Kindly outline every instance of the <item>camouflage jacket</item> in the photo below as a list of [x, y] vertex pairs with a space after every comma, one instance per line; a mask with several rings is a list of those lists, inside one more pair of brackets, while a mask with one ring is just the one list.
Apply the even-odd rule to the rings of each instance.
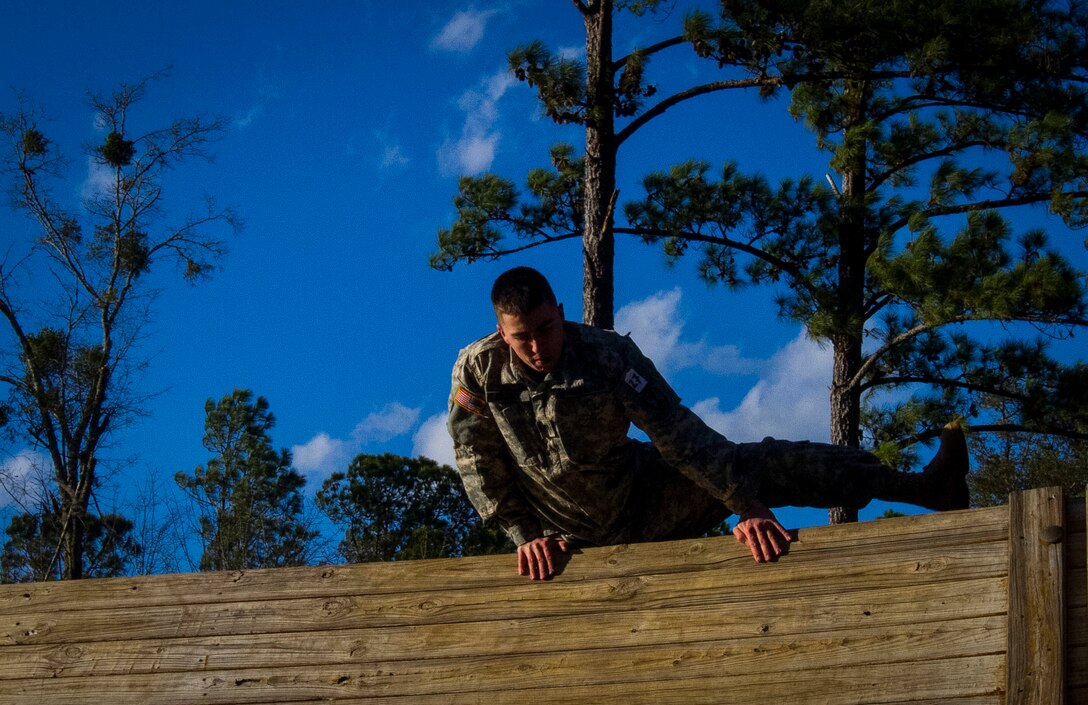
[[545, 535], [557, 534], [591, 544], [604, 545], [622, 540], [638, 470], [657, 456], [650, 445], [627, 436], [632, 423], [646, 434], [663, 459], [721, 500], [733, 513], [742, 514], [752, 498], [751, 478], [735, 471], [735, 445], [711, 429], [689, 410], [631, 339], [614, 332], [566, 322], [564, 348], [556, 367], [540, 381], [534, 379], [496, 332], [462, 349], [454, 367], [448, 427], [454, 442], [457, 465], [470, 500], [485, 520], [496, 519], [517, 545]]

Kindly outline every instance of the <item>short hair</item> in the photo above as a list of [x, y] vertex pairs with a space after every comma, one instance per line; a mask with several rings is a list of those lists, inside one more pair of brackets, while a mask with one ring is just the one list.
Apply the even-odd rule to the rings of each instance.
[[497, 316], [504, 313], [510, 315], [526, 315], [545, 303], [557, 305], [557, 301], [553, 291], [546, 278], [538, 271], [530, 267], [521, 266], [507, 270], [496, 279], [492, 288], [491, 300]]

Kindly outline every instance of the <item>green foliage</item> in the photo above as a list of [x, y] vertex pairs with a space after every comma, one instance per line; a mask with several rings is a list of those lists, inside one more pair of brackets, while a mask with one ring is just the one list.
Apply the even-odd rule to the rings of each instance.
[[[675, 47], [693, 46], [699, 53], [700, 47], [723, 36], [727, 31], [705, 13], [688, 16], [683, 33], [643, 46], [635, 46], [625, 57], [595, 56], [583, 62], [554, 53], [538, 40], [511, 50], [507, 59], [514, 77], [535, 89], [542, 109], [555, 123], [584, 125], [596, 132], [595, 146], [590, 152], [590, 168], [606, 170], [605, 182], [614, 178], [616, 153], [624, 140], [670, 106], [722, 88], [719, 84], [697, 85], [663, 98], [648, 76], [653, 58]], [[603, 218], [613, 193], [588, 190], [584, 174], [587, 167], [586, 154], [576, 157], [574, 148], [564, 143], [552, 147], [552, 169], [535, 169], [530, 172], [525, 193], [519, 193], [510, 180], [491, 175], [460, 180], [456, 220], [450, 228], [438, 230], [438, 252], [431, 257], [431, 266], [449, 271], [457, 262], [493, 259], [536, 246], [575, 237], [604, 241], [611, 238], [611, 222], [586, 223], [585, 213], [592, 212]], [[603, 2], [580, 7], [586, 17], [599, 13], [625, 10], [639, 17], [663, 9], [670, 15], [674, 7], [656, 0], [642, 0], [635, 2]], [[599, 262], [598, 282], [586, 282], [587, 291], [611, 291], [611, 262]], [[611, 47], [613, 38], [587, 34], [587, 47]], [[591, 86], [587, 66], [600, 64], [602, 79]], [[517, 242], [506, 242], [504, 235], [515, 235]], [[611, 318], [611, 293], [608, 304], [607, 320]], [[627, 123], [617, 129], [614, 120]]]
[[[586, 67], [581, 61], [555, 55], [539, 41], [534, 41], [510, 51], [507, 62], [515, 77], [537, 90], [538, 97], [546, 115], [558, 124], [583, 124], [593, 116], [588, 97]], [[614, 90], [610, 101], [614, 115], [618, 117], [632, 117], [642, 109], [644, 100], [653, 97], [657, 91], [656, 86], [644, 82], [645, 71], [651, 57], [647, 52], [636, 49], [610, 69], [614, 79]], [[643, 14], [646, 3], [638, 3], [639, 7], [633, 9], [634, 14]]]
[[460, 479], [453, 469], [424, 457], [408, 458], [389, 454], [377, 455], [361, 454], [352, 461], [346, 473], [336, 473], [326, 480], [316, 497], [317, 506], [346, 531], [339, 547], [340, 553], [347, 562], [363, 562], [477, 555], [512, 551], [513, 547], [500, 529], [482, 524], [464, 492]]
[[269, 433], [275, 422], [264, 397], [254, 399], [250, 390], [236, 390], [218, 401], [207, 400], [204, 447], [216, 454], [205, 466], [198, 466], [191, 476], [181, 471], [174, 476], [177, 484], [195, 504], [198, 512], [198, 533], [204, 549], [200, 562], [200, 570], [232, 570], [305, 565], [309, 544], [317, 535], [304, 522], [302, 490], [306, 479], [291, 466], [291, 455], [286, 449], [274, 451]]
[[537, 89], [540, 101], [547, 115], [558, 124], [583, 123], [586, 115], [585, 68], [583, 64], [573, 59], [555, 56], [539, 41], [534, 41], [510, 51], [508, 58], [509, 67], [516, 78]]
[[25, 433], [38, 442], [45, 444], [55, 424], [77, 419], [86, 399], [91, 395], [103, 372], [113, 366], [100, 345], [78, 345], [66, 331], [47, 326], [39, 332], [25, 334], [20, 360], [23, 376], [22, 384], [12, 389], [8, 404], [17, 411]]
[[1061, 487], [1071, 497], [1083, 496], [1088, 482], [1088, 443], [1040, 435], [1012, 435], [993, 438], [973, 445], [971, 450], [977, 466], [969, 477], [972, 499], [975, 506], [993, 506], [1005, 504], [1012, 493], [1040, 487]]
[[96, 151], [104, 163], [116, 169], [131, 165], [135, 152], [134, 141], [124, 139], [122, 135], [115, 131], [111, 131], [107, 136], [104, 143]]
[[[786, 275], [800, 280], [807, 271], [822, 272], [834, 243], [833, 234], [825, 229], [835, 206], [830, 191], [807, 178], [796, 181], [785, 180], [775, 191], [764, 177], [741, 174], [733, 163], [726, 163], [717, 182], [708, 178], [709, 164], [690, 161], [675, 166], [666, 172], [654, 172], [642, 179], [647, 196], [644, 200], [625, 204], [625, 215], [646, 243], [660, 243], [669, 260], [674, 260], [696, 247], [702, 255], [699, 269], [707, 283], [724, 282], [732, 288], [779, 281]], [[794, 309], [803, 309], [812, 296], [811, 289], [796, 291], [797, 299], [782, 305], [784, 316]], [[737, 257], [754, 253], [758, 248], [762, 256], [749, 258], [743, 270], [737, 266]], [[743, 226], [752, 234], [743, 240], [731, 238], [731, 233]]]
[[1073, 321], [1084, 317], [1086, 306], [1080, 275], [1065, 257], [1054, 251], [1045, 251], [1046, 235], [1041, 231], [1027, 232], [1016, 247], [1012, 243], [1008, 222], [995, 211], [977, 211], [968, 214], [966, 226], [949, 242], [942, 241], [933, 227], [922, 231], [897, 254], [883, 247], [870, 259], [869, 270], [874, 288], [890, 292], [914, 311], [921, 323], [935, 325], [967, 319], [1030, 320], [1062, 315]]
[[492, 174], [487, 174], [481, 177], [460, 177], [459, 182], [459, 195], [453, 200], [459, 215], [458, 219], [450, 229], [440, 229], [438, 234], [439, 252], [431, 256], [431, 266], [440, 269], [451, 270], [455, 262], [462, 260], [471, 262], [486, 256], [493, 251], [502, 234], [495, 223], [511, 223], [515, 218], [510, 214], [517, 201], [517, 192], [512, 182]]
[[[960, 415], [984, 429], [982, 398], [991, 393], [1019, 406], [1015, 422], [1025, 428], [1077, 435], [1086, 407], [1067, 391], [1070, 380], [1082, 380], [1082, 365], [1058, 365], [1032, 336], [1071, 337], [1085, 325], [1085, 277], [1050, 246], [1041, 230], [1015, 234], [1008, 222], [1013, 208], [1046, 207], [1072, 228], [1088, 224], [1088, 162], [1083, 149], [1088, 132], [1088, 97], [1082, 79], [1088, 48], [1088, 15], [1080, 6], [1010, 0], [885, 2], [874, 0], [727, 0], [720, 18], [696, 11], [685, 16], [683, 35], [640, 48], [611, 63], [613, 117], [634, 119], [615, 133], [615, 149], [671, 99], [643, 109], [647, 60], [683, 40], [700, 56], [748, 76], [729, 85], [758, 87], [763, 97], [788, 89], [791, 111], [826, 153], [832, 173], [788, 179], [776, 185], [727, 163], [716, 178], [706, 162], [691, 160], [644, 177], [645, 196], [621, 207], [628, 223], [612, 229], [660, 246], [669, 264], [694, 254], [702, 278], [734, 288], [771, 284], [781, 317], [804, 324], [812, 336], [832, 342], [837, 358], [833, 391], [837, 413], [831, 433], [836, 442], [857, 443], [861, 418], [874, 443], [899, 465], [914, 459], [905, 446]], [[578, 234], [577, 201], [549, 198], [566, 188], [586, 189], [558, 169], [533, 172], [538, 189], [522, 194], [504, 179], [501, 200], [491, 176], [461, 186], [457, 223], [441, 233], [436, 266], [501, 256]], [[538, 42], [511, 54], [515, 75], [535, 86], [548, 114], [558, 121], [592, 124], [583, 66], [559, 61]], [[862, 412], [863, 403], [877, 404], [879, 391], [891, 391], [895, 401]], [[586, 193], [582, 202], [600, 203], [610, 194]], [[516, 234], [519, 243], [504, 242], [503, 234]]]
[[[776, 299], [782, 317], [804, 324], [813, 336], [831, 341], [839, 359], [832, 391], [854, 409], [878, 390], [893, 390], [895, 402], [872, 408], [861, 418], [889, 463], [910, 461], [902, 447], [959, 414], [981, 422], [983, 396], [994, 394], [1017, 406], [1016, 425], [1077, 436], [1088, 409], [1067, 384], [1083, 377], [1083, 365], [1060, 366], [1046, 354], [1046, 345], [1014, 335], [1023, 330], [1064, 338], [1086, 324], [1085, 276], [1048, 245], [1046, 234], [1035, 229], [1015, 238], [1004, 211], [1033, 204], [1048, 207], [1073, 227], [1083, 226], [1088, 165], [1082, 152], [1088, 104], [1079, 82], [1088, 18], [1075, 6], [1067, 14], [1053, 7], [1000, 0], [887, 4], [870, 0], [730, 0], [724, 8], [736, 31], [709, 30], [707, 17], [689, 17], [688, 26], [702, 54], [726, 63], [742, 61], [755, 74], [778, 77], [791, 91], [791, 112], [812, 131], [838, 179], [830, 191], [812, 177], [784, 181], [778, 189], [727, 164], [717, 182], [707, 179], [708, 166], [691, 161], [644, 178], [645, 198], [624, 208], [634, 232], [662, 246], [667, 259], [698, 252], [702, 276], [735, 287], [780, 283]], [[993, 341], [989, 321], [1022, 325], [1005, 340]], [[837, 418], [832, 437], [848, 440], [852, 432]]]
[[28, 128], [22, 132], [21, 140], [22, 144], [22, 151], [27, 155], [31, 157], [39, 157], [45, 155], [48, 149], [49, 141], [38, 129], [32, 128]]
[[451, 270], [456, 262], [498, 258], [510, 252], [503, 247], [504, 229], [513, 232], [519, 240], [529, 241], [527, 247], [580, 235], [584, 218], [583, 159], [574, 156], [573, 146], [559, 143], [551, 148], [552, 169], [538, 168], [531, 170], [527, 177], [527, 190], [533, 199], [519, 203], [520, 194], [511, 181], [493, 174], [459, 178], [459, 193], [453, 201], [459, 215], [452, 227], [438, 231], [439, 251], [431, 256], [430, 265], [436, 269]]
[[[5, 531], [7, 536], [0, 559], [0, 583], [31, 582], [59, 579], [64, 576], [63, 556], [56, 550], [61, 541], [63, 523], [58, 504], [55, 500], [39, 513], [25, 513], [14, 516]], [[85, 522], [83, 552], [84, 576], [90, 578], [116, 577], [126, 574], [132, 563], [142, 551], [141, 546], [129, 535], [133, 526], [129, 520], [117, 514], [87, 515]]]

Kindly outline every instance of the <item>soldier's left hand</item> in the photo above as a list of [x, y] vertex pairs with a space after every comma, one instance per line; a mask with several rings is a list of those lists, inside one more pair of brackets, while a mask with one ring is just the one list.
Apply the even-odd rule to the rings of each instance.
[[788, 551], [788, 545], [792, 540], [791, 535], [778, 521], [772, 511], [760, 502], [753, 500], [749, 508], [742, 516], [733, 530], [733, 534], [739, 542], [749, 547], [755, 561], [759, 563], [773, 561]]

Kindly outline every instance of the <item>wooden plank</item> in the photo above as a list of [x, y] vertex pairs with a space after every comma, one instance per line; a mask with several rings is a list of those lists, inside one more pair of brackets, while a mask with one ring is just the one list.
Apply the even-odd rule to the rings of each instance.
[[1071, 500], [1067, 509], [1066, 523], [1071, 535], [1066, 545], [1067, 570], [1066, 589], [1067, 598], [1066, 635], [1066, 659], [1067, 705], [1088, 705], [1088, 567], [1088, 491], [1084, 500]]
[[[913, 661], [907, 669], [902, 663], [872, 664], [839, 668], [792, 669], [773, 679], [764, 674], [728, 670], [725, 659], [708, 659], [697, 668], [705, 677], [633, 680], [645, 663], [637, 659], [613, 681], [572, 685], [552, 685], [550, 675], [529, 668], [501, 680], [511, 686], [488, 690], [468, 674], [457, 691], [404, 696], [382, 694], [382, 685], [394, 674], [365, 672], [347, 673], [341, 669], [310, 669], [293, 675], [273, 671], [215, 672], [122, 678], [89, 677], [78, 691], [52, 679], [0, 683], [0, 702], [31, 700], [37, 705], [97, 705], [103, 701], [116, 705], [187, 705], [198, 702], [213, 705], [249, 705], [320, 700], [338, 705], [438, 705], [514, 703], [548, 703], [556, 705], [640, 705], [720, 705], [725, 693], [732, 702], [788, 702], [794, 705], [860, 705], [867, 702], [904, 702], [1000, 695], [1005, 668], [1002, 653], [958, 658]], [[657, 664], [661, 668], [689, 669], [691, 662], [675, 656], [671, 661]]]
[[[226, 600], [237, 601], [307, 597], [324, 598], [352, 595], [402, 594], [410, 591], [431, 592], [448, 588], [491, 588], [521, 585], [526, 579], [516, 575], [512, 555], [467, 558], [209, 573], [184, 574], [10, 585], [0, 585], [0, 615], [103, 608], [123, 603], [134, 608], [214, 603]], [[960, 545], [1007, 540], [1007, 506], [986, 509], [885, 519], [848, 525], [799, 530], [792, 554], [814, 554], [824, 551], [865, 553], [904, 550], [919, 543], [948, 544], [951, 536]], [[730, 537], [708, 539], [628, 545], [583, 550], [573, 558], [556, 582], [588, 580], [661, 573], [699, 572], [709, 567], [752, 566], [749, 551]]]
[[1065, 622], [1066, 626], [1065, 643], [1067, 649], [1077, 646], [1088, 646], [1088, 607], [1081, 605], [1077, 605], [1071, 606], [1066, 604], [1066, 618]]
[[1010, 541], [1007, 688], [1008, 705], [1062, 705], [1065, 692], [1064, 609], [1063, 538], [1065, 501], [1060, 489], [1051, 488], [1014, 494], [1009, 505]]
[[994, 705], [1004, 701], [1010, 528], [1008, 507], [801, 530], [790, 554], [777, 564], [758, 565], [730, 538], [590, 549], [578, 554], [555, 582], [533, 584], [513, 574], [512, 556], [13, 586], [0, 586], [0, 702], [141, 704], [238, 703], [422, 703], [689, 703], [754, 700], [799, 703], [906, 703], [940, 705]]
[[1068, 676], [1069, 685], [1072, 687], [1088, 688], [1088, 646], [1076, 646], [1068, 649], [1067, 657], [1067, 661], [1071, 666]]
[[[910, 701], [905, 701], [898, 697], [893, 700], [871, 701], [872, 700], [858, 701], [856, 691], [854, 701], [847, 701], [852, 705], [1005, 705], [1004, 691], [982, 695], [969, 695], [965, 697], [927, 697], [922, 699], [912, 696]], [[330, 701], [336, 705], [391, 705], [396, 701], [353, 698], [342, 700]], [[459, 697], [455, 705], [469, 703], [481, 705], [498, 705], [504, 701], [488, 693], [474, 701]], [[806, 699], [804, 695], [793, 693], [785, 696], [778, 702], [805, 705], [825, 705], [826, 701], [814, 702]], [[718, 692], [718, 700], [698, 700], [697, 696], [693, 696], [687, 701], [680, 700], [674, 701], [680, 703], [696, 703], [705, 702], [721, 705], [723, 696]], [[412, 698], [412, 705], [429, 705], [447, 701]], [[313, 705], [313, 701], [277, 701], [274, 705]], [[753, 693], [752, 700], [756, 702], [765, 702], [765, 693]], [[639, 703], [638, 695], [633, 695], [627, 703]], [[576, 699], [570, 703], [585, 703]], [[406, 705], [404, 702], [395, 705]], [[1081, 705], [1078, 701], [1073, 705]]]
[[[315, 667], [232, 669], [202, 669], [201, 676], [224, 677], [229, 674], [249, 673], [266, 680], [273, 676], [281, 680], [319, 672], [337, 681], [364, 680], [372, 692], [390, 695], [425, 695], [431, 693], [459, 692], [465, 689], [504, 690], [517, 687], [526, 676], [546, 678], [549, 685], [604, 683], [629, 680], [665, 680], [715, 676], [721, 673], [765, 674], [771, 679], [802, 669], [845, 668], [890, 662], [893, 653], [896, 661], [918, 661], [1000, 653], [1004, 647], [1001, 619], [995, 617], [968, 621], [951, 630], [945, 625], [932, 625], [889, 633], [876, 628], [830, 632], [815, 632], [800, 638], [769, 638], [755, 647], [734, 641], [708, 641], [662, 647], [614, 648], [529, 655], [501, 655], [484, 658], [418, 659], [410, 661], [345, 664], [335, 668]], [[48, 679], [48, 690], [75, 690], [92, 681], [101, 689], [123, 683], [135, 677], [126, 674], [116, 678]], [[11, 681], [0, 684], [0, 695], [21, 687]], [[173, 674], [139, 674], [149, 679], [174, 678]]]
[[541, 653], [555, 650], [559, 634], [563, 649], [588, 648], [601, 644], [616, 648], [689, 643], [722, 639], [724, 634], [735, 640], [777, 639], [861, 627], [893, 633], [913, 625], [944, 623], [949, 629], [969, 618], [1005, 617], [1007, 580], [995, 578], [908, 588], [890, 587], [814, 597], [792, 596], [733, 603], [726, 609], [714, 601], [698, 607], [644, 610], [584, 616], [565, 616], [428, 625], [271, 634], [104, 642], [95, 641], [10, 647], [0, 650], [0, 679], [173, 672], [211, 668], [221, 670], [349, 664], [417, 659], [423, 650], [431, 659]]
[[[518, 688], [527, 678], [543, 680], [551, 687], [715, 677], [719, 673], [763, 674], [770, 681], [801, 670], [845, 669], [884, 663], [895, 652], [897, 661], [910, 662], [978, 655], [1003, 651], [1001, 619], [990, 619], [953, 630], [938, 627], [905, 630], [892, 636], [881, 630], [861, 629], [850, 633], [816, 633], [797, 640], [765, 640], [758, 648], [726, 642], [699, 642], [667, 648], [606, 649], [593, 652], [562, 652], [531, 656], [499, 656], [487, 658], [427, 659], [406, 662], [348, 665], [337, 668], [209, 670], [181, 676], [156, 674], [143, 679], [128, 675], [116, 678], [52, 679], [38, 682], [39, 694], [44, 697], [89, 687], [112, 700], [137, 679], [150, 687], [162, 680], [164, 689], [186, 675], [191, 688], [195, 682], [220, 684], [234, 677], [239, 685], [261, 684], [313, 688], [315, 683], [335, 682], [350, 691], [386, 696], [412, 696], [473, 691], [505, 691]], [[21, 682], [0, 683], [0, 698], [23, 691]]]
[[435, 592], [231, 603], [167, 606], [153, 610], [133, 609], [126, 605], [92, 611], [63, 611], [0, 616], [0, 645], [56, 643], [312, 631], [525, 618], [707, 605], [729, 605], [781, 597], [798, 597], [798, 585], [804, 585], [804, 596], [839, 595], [846, 591], [872, 589], [892, 585], [914, 587], [934, 583], [1003, 576], [1007, 568], [1007, 547], [1003, 544], [979, 544], [972, 546], [928, 546], [904, 553], [887, 553], [875, 547], [872, 553], [811, 551], [801, 549], [777, 564], [732, 563], [695, 573], [635, 576], [612, 579], [534, 583], [528, 581], [496, 590], [456, 589]]

